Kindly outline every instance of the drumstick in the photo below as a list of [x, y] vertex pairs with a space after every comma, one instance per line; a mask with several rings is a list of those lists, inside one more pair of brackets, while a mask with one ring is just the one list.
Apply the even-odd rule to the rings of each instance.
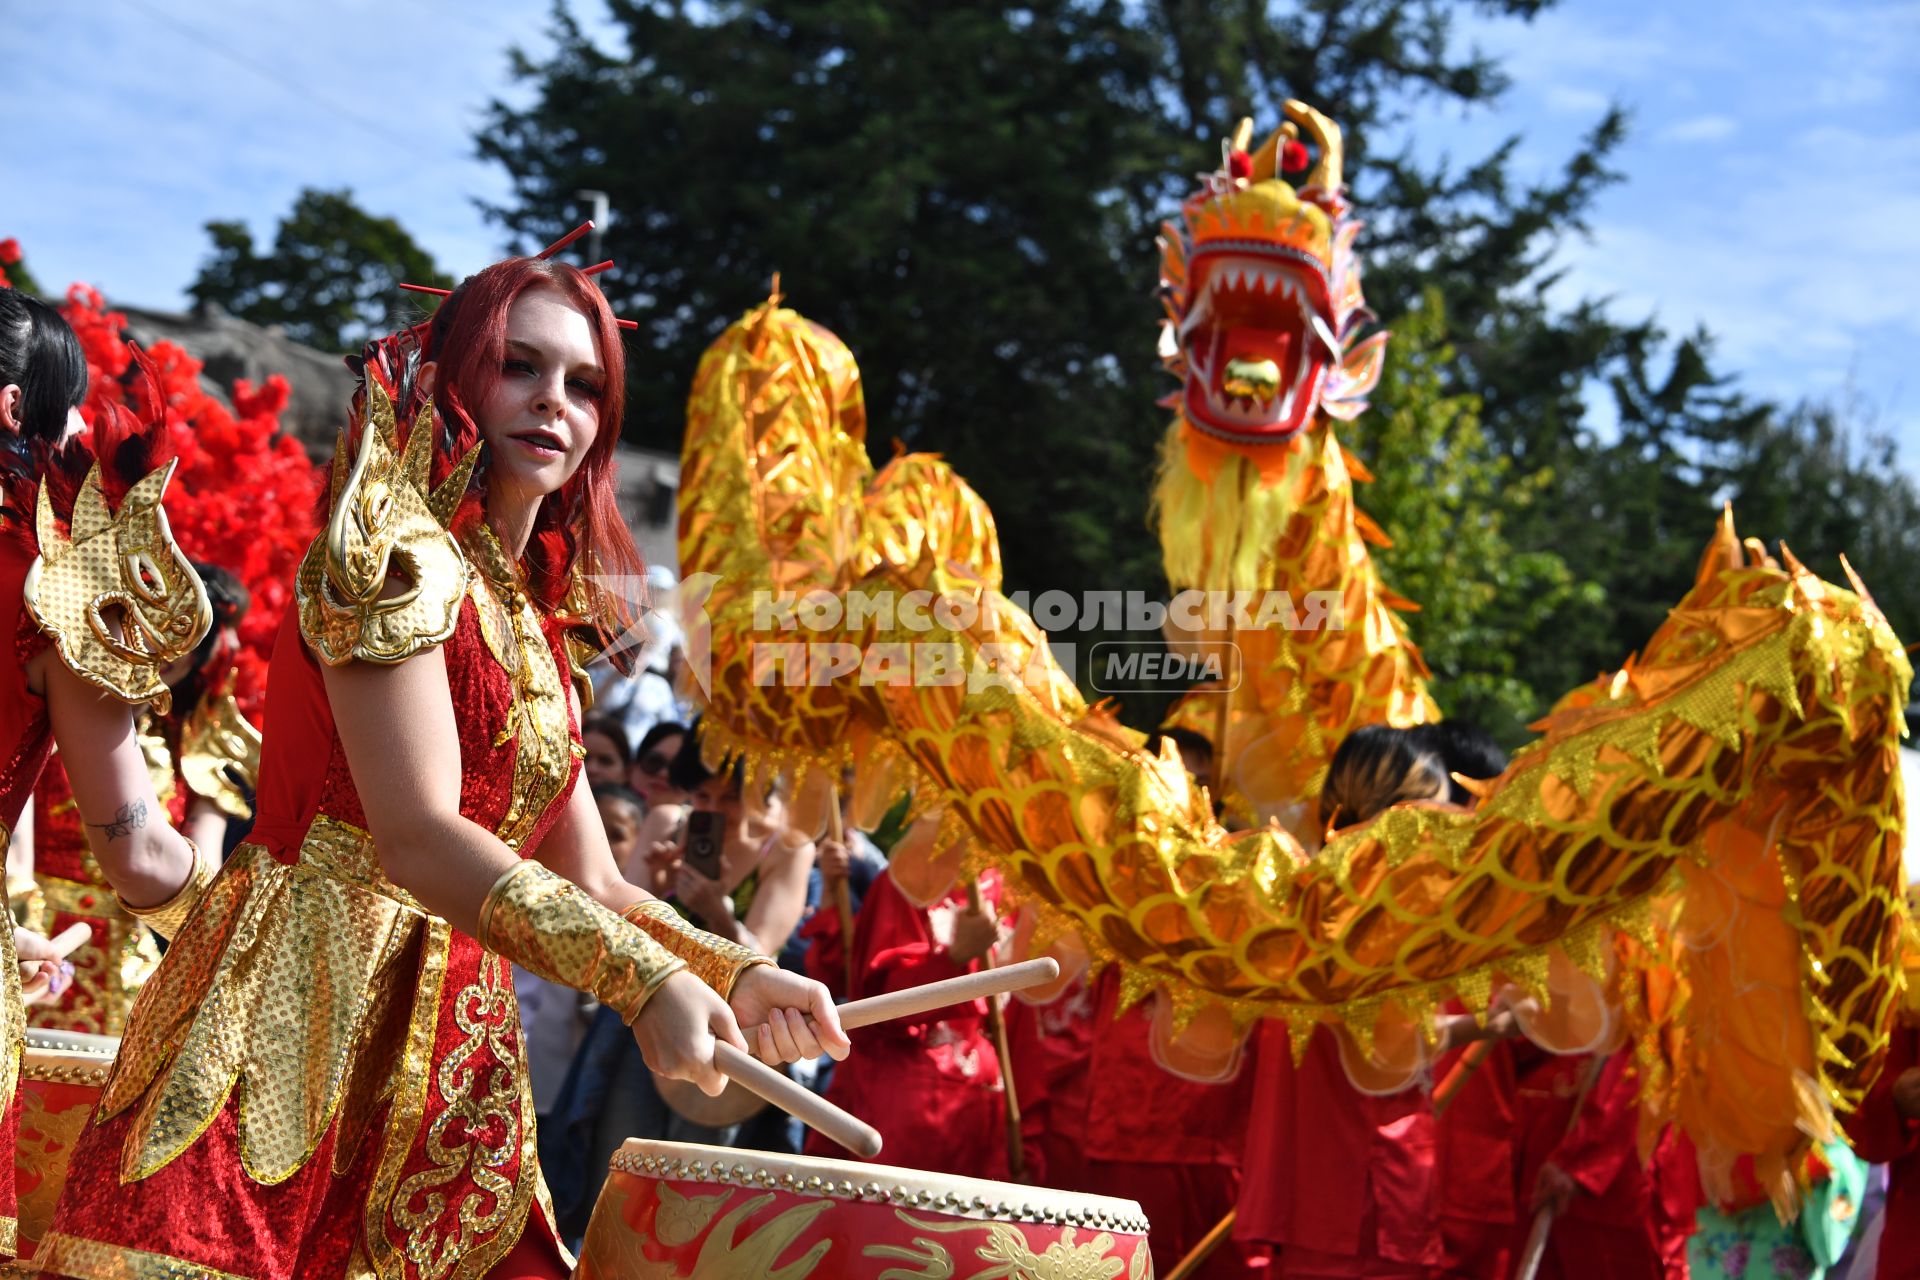
[[714, 1064], [733, 1081], [793, 1116], [862, 1159], [871, 1160], [881, 1151], [882, 1138], [874, 1128], [725, 1041], [716, 1041]]
[[[985, 997], [1007, 994], [1046, 984], [1059, 976], [1059, 964], [1053, 958], [1044, 957], [942, 980], [837, 1005], [841, 1026], [848, 1031]], [[757, 1032], [757, 1027], [744, 1032], [751, 1040]]]
[[49, 941], [59, 958], [64, 958], [86, 942], [92, 937], [92, 925], [82, 922], [71, 925]]
[[[62, 959], [92, 938], [92, 927], [85, 923], [76, 923], [71, 925], [59, 935], [49, 940], [56, 953], [56, 958]], [[35, 973], [22, 984], [21, 992], [23, 999], [37, 996], [49, 988], [52, 982], [52, 971], [37, 961], [22, 961], [19, 968], [24, 972], [29, 965], [35, 966]]]

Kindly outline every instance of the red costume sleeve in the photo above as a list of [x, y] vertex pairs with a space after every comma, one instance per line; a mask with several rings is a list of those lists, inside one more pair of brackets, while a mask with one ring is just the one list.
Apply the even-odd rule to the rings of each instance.
[[1881, 1074], [1846, 1126], [1857, 1154], [1870, 1163], [1889, 1164], [1920, 1152], [1920, 1122], [1901, 1116], [1893, 1104], [1892, 1086], [1901, 1073], [1920, 1064], [1920, 1030], [1895, 1027]]
[[1629, 1164], [1637, 1160], [1638, 1092], [1626, 1053], [1611, 1055], [1585, 1098], [1567, 1136], [1556, 1147], [1550, 1159], [1591, 1195], [1601, 1197]]

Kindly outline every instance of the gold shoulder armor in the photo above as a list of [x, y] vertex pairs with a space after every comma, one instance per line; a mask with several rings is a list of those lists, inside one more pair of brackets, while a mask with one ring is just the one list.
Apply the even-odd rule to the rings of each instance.
[[131, 704], [150, 702], [164, 714], [171, 700], [160, 670], [192, 651], [212, 626], [211, 607], [203, 584], [171, 534], [161, 501], [177, 462], [170, 462], [135, 483], [116, 512], [109, 512], [97, 462], [80, 488], [66, 534], [59, 530], [46, 485], [41, 490], [35, 519], [39, 554], [24, 580], [23, 600], [38, 625], [51, 637], [63, 662], [80, 677]]
[[337, 448], [329, 521], [302, 561], [296, 587], [302, 633], [323, 662], [336, 667], [354, 659], [392, 665], [448, 639], [455, 627], [468, 576], [465, 556], [448, 529], [477, 455], [477, 445], [439, 488], [429, 490], [433, 418], [431, 402], [421, 408], [402, 452], [394, 408], [384, 391], [370, 380], [358, 454], [350, 471], [342, 472]]
[[246, 719], [231, 691], [203, 698], [182, 723], [179, 769], [193, 794], [206, 798], [230, 817], [244, 821], [253, 815], [246, 794], [256, 788], [262, 739], [261, 732]]

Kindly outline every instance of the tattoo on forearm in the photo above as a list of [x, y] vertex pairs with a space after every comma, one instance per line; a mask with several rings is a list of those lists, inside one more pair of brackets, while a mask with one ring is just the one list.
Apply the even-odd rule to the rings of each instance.
[[121, 806], [112, 820], [106, 823], [89, 824], [103, 829], [108, 840], [129, 835], [134, 831], [143, 828], [147, 822], [147, 803], [141, 798]]

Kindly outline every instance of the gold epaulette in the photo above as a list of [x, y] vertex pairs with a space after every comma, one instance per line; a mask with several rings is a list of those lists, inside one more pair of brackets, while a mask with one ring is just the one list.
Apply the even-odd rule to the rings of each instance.
[[183, 722], [180, 746], [180, 771], [192, 793], [205, 798], [230, 817], [245, 820], [253, 815], [247, 796], [257, 785], [262, 735], [245, 717], [231, 691], [203, 698]]
[[23, 599], [36, 622], [48, 635], [65, 665], [84, 680], [131, 704], [151, 703], [164, 714], [171, 696], [160, 672], [192, 651], [212, 626], [212, 610], [203, 584], [172, 535], [161, 502], [177, 462], [169, 462], [132, 485], [118, 511], [110, 513], [96, 462], [80, 488], [66, 533], [59, 529], [47, 486], [41, 487], [35, 518], [39, 555], [25, 577]]
[[296, 589], [302, 634], [323, 662], [336, 666], [354, 660], [393, 664], [446, 640], [454, 631], [468, 578], [467, 562], [449, 527], [478, 454], [477, 444], [438, 488], [429, 489], [434, 415], [430, 401], [419, 410], [402, 446], [394, 408], [384, 391], [370, 380], [358, 454], [350, 471], [342, 472], [345, 436], [337, 449], [329, 521], [301, 562]]

